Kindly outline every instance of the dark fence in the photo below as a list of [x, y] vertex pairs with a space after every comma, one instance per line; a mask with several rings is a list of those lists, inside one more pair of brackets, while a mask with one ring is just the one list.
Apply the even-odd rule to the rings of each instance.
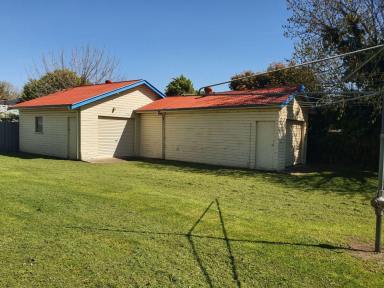
[[18, 152], [19, 148], [19, 124], [18, 122], [14, 122], [4, 121], [5, 122], [0, 122], [0, 153]]

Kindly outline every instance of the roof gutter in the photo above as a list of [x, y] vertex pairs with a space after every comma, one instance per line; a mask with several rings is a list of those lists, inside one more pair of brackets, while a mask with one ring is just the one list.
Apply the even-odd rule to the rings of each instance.
[[224, 110], [245, 109], [255, 109], [259, 108], [260, 109], [280, 109], [286, 105], [249, 105], [235, 106], [231, 106], [203, 107], [189, 108], [163, 109], [143, 110], [135, 110], [136, 113], [156, 112], [160, 112], [165, 111], [163, 112], [182, 111], [187, 111], [208, 110]]
[[67, 107], [68, 110], [70, 110], [70, 104], [63, 104], [59, 105], [51, 105], [33, 106], [20, 106], [22, 107], [13, 106], [9, 107], [8, 110], [15, 109], [48, 109], [55, 109], [60, 108]]

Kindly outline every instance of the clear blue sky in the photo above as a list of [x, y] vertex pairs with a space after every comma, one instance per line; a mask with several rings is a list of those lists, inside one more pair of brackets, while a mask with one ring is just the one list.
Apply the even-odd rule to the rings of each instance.
[[119, 59], [121, 74], [128, 79], [144, 78], [163, 90], [171, 78], [183, 74], [192, 79], [196, 88], [210, 83], [229, 79], [231, 75], [247, 70], [264, 70], [269, 63], [289, 58], [293, 50], [293, 43], [284, 37], [282, 28], [288, 16], [285, 0], [230, 0], [217, 1], [213, 0], [161, 0], [126, 1], [74, 0], [59, 1], [37, 0], [31, 1], [10, 0], [1, 2], [0, 17], [1, 42], [0, 47], [0, 80], [6, 80], [21, 88], [28, 78], [30, 68], [40, 57], [44, 53], [81, 46], [88, 44], [95, 47], [104, 48]]

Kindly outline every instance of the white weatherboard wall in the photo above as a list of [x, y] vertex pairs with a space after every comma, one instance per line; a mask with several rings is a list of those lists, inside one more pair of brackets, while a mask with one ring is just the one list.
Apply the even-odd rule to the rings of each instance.
[[286, 166], [292, 166], [298, 164], [303, 163], [302, 159], [303, 135], [302, 136], [303, 130], [303, 124], [298, 121], [287, 120], [287, 124], [286, 129], [287, 130], [286, 137]]
[[140, 138], [138, 146], [139, 146], [139, 154], [141, 157], [152, 158], [162, 158], [162, 116], [156, 112], [152, 113], [139, 114], [140, 123], [139, 128], [140, 134], [139, 138]]
[[[139, 86], [139, 87], [124, 93], [109, 97], [104, 100], [95, 102], [91, 104], [82, 107], [80, 113], [81, 125], [80, 129], [81, 133], [81, 159], [86, 161], [99, 158], [110, 157], [113, 155], [104, 155], [102, 148], [103, 143], [98, 141], [101, 139], [106, 139], [100, 133], [99, 117], [103, 117], [120, 118], [127, 121], [135, 117], [133, 111], [159, 98], [159, 96], [145, 86]], [[125, 135], [135, 135], [135, 131], [132, 133], [125, 131]]]
[[307, 134], [308, 111], [306, 109], [302, 109], [298, 101], [294, 100], [288, 105], [281, 109], [279, 114], [281, 126], [281, 131], [282, 133], [280, 141], [282, 142], [280, 154], [285, 156], [280, 158], [280, 165], [284, 165], [286, 167], [298, 164], [306, 164], [306, 158]]
[[253, 168], [267, 168], [258, 166], [256, 156], [256, 139], [258, 122], [265, 122], [274, 128], [271, 136], [273, 140], [271, 151], [271, 166], [266, 169], [275, 170], [283, 169], [279, 165], [279, 157], [278, 153], [280, 144], [279, 137], [281, 131], [279, 121], [279, 109], [236, 109], [226, 110], [177, 111], [165, 112], [164, 122], [165, 128], [162, 128], [162, 117], [156, 113], [142, 113], [140, 117], [141, 125], [140, 157], [162, 158], [163, 152], [166, 159], [236, 167]]
[[298, 102], [295, 100], [283, 108], [268, 108], [204, 110], [146, 112], [140, 113], [140, 137], [138, 143], [140, 150], [139, 156], [145, 157], [228, 166], [258, 169], [275, 170], [282, 170], [289, 166], [305, 162], [307, 134], [307, 111], [302, 109]]
[[[77, 119], [77, 111], [71, 111], [64, 109], [40, 110], [42, 109], [22, 109], [20, 112], [20, 144], [20, 151], [30, 153], [39, 154], [64, 158], [69, 158], [69, 153], [68, 132], [69, 117], [73, 117]], [[39, 133], [35, 132], [35, 117], [43, 117], [43, 132]]]

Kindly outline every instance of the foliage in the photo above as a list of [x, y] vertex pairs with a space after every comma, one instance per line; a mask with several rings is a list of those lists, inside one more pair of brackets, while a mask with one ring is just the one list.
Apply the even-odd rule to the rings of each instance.
[[183, 75], [178, 76], [180, 77], [173, 78], [173, 80], [166, 86], [165, 93], [168, 96], [172, 96], [190, 94], [194, 94], [195, 92], [192, 81]]
[[64, 69], [62, 70], [57, 70], [48, 73], [44, 75], [39, 79], [30, 79], [25, 85], [23, 89], [22, 96], [23, 100], [29, 100], [50, 94], [62, 90], [87, 84], [82, 77], [76, 75], [76, 73], [69, 70]]
[[[285, 28], [287, 36], [297, 41], [295, 47], [295, 56], [302, 60], [310, 60], [338, 53], [344, 53], [384, 43], [384, 0], [330, 0], [326, 1], [312, 0], [287, 0], [289, 9], [292, 13]], [[381, 88], [384, 78], [384, 53], [381, 53], [354, 74], [344, 83], [353, 82], [353, 87], [367, 90]], [[333, 80], [335, 84], [343, 79], [339, 76], [348, 76], [358, 67], [377, 51], [368, 51], [340, 59], [335, 63], [329, 61], [315, 67], [319, 73], [325, 67], [331, 68], [337, 66], [338, 69], [331, 69], [325, 70], [329, 80]]]
[[[329, 0], [325, 1], [313, 0], [287, 0], [288, 8], [292, 14], [285, 29], [286, 36], [295, 40], [295, 60], [306, 61], [321, 58], [326, 56], [344, 53], [384, 43], [384, 0]], [[335, 125], [340, 129], [346, 143], [354, 146], [344, 150], [351, 150], [344, 159], [356, 159], [359, 155], [358, 162], [364, 162], [365, 154], [355, 152], [364, 150], [366, 145], [363, 139], [368, 139], [374, 142], [378, 142], [378, 136], [381, 104], [378, 96], [366, 99], [359, 104], [335, 104], [329, 109], [323, 109], [311, 120], [322, 124], [315, 129], [311, 129], [310, 138], [315, 137], [311, 143], [315, 143], [316, 139], [329, 140], [331, 147], [335, 138], [328, 133]], [[359, 70], [358, 68], [379, 50], [371, 50], [333, 61], [328, 61], [312, 67], [321, 76], [323, 87], [327, 86], [326, 91], [334, 91], [343, 92], [348, 90], [376, 91], [383, 88], [384, 78], [384, 50]], [[339, 153], [334, 149], [329, 156], [340, 160], [345, 153]], [[378, 155], [377, 145], [371, 144], [373, 155]], [[326, 153], [319, 147], [314, 154]], [[333, 122], [319, 120], [323, 118], [333, 120]], [[336, 139], [335, 147], [340, 141]], [[323, 134], [318, 133], [323, 130]], [[309, 147], [309, 152], [313, 148]]]
[[357, 166], [361, 168], [377, 169], [378, 165], [379, 147], [379, 123], [375, 121], [375, 125], [367, 125], [372, 121], [371, 117], [372, 113], [376, 108], [369, 105], [358, 107], [352, 105], [348, 105], [343, 108], [343, 113], [340, 113], [339, 109], [320, 109], [309, 115], [309, 133], [307, 149], [308, 161], [318, 163], [325, 163], [337, 165], [344, 164]]
[[4, 121], [11, 122], [17, 122], [19, 119], [19, 115], [15, 113], [12, 113], [12, 111], [9, 111], [5, 112], [0, 112], [0, 122], [6, 122]]
[[[0, 287], [228, 287], [234, 287], [233, 271], [237, 272], [241, 287], [384, 287], [384, 267], [367, 252], [361, 252], [367, 259], [351, 256], [348, 245], [366, 243], [369, 250], [373, 245], [374, 214], [368, 201], [375, 189], [376, 180], [372, 174], [365, 172], [316, 170], [296, 175], [214, 167], [210, 166], [164, 162], [147, 162], [133, 161], [104, 165], [44, 158], [39, 156], [19, 154], [14, 157], [0, 156], [1, 168], [0, 184], [1, 214], [0, 239], [4, 253], [0, 253], [1, 272]], [[197, 224], [199, 217], [215, 198], [219, 199], [223, 222], [219, 218], [217, 207], [213, 206]], [[188, 236], [188, 230], [196, 223], [192, 236]], [[225, 227], [229, 240], [225, 241], [222, 228]]]
[[[285, 28], [285, 35], [295, 40], [295, 60], [290, 62], [287, 66], [300, 62], [317, 59], [338, 53], [344, 53], [379, 44], [384, 42], [384, 0], [329, 0], [325, 1], [313, 0], [287, 0], [288, 8], [292, 14]], [[284, 71], [231, 82], [231, 88], [235, 90], [251, 89], [274, 85], [303, 82], [308, 82], [307, 87], [311, 87], [312, 80], [317, 87], [318, 80], [325, 79], [328, 85], [330, 80], [335, 84], [340, 85], [340, 76], [347, 76], [377, 51], [368, 51], [366, 52], [339, 60]], [[383, 84], [384, 74], [384, 53], [381, 54], [351, 76], [346, 83], [353, 82], [355, 88], [373, 89]], [[284, 63], [271, 64], [267, 71], [285, 67]], [[255, 75], [250, 70], [233, 77]], [[345, 88], [345, 84], [341, 86]]]
[[[234, 79], [248, 76], [252, 76], [258, 74], [251, 71], [246, 71], [240, 74], [237, 74], [231, 77], [230, 89], [235, 90], [249, 90], [262, 88], [270, 86], [284, 86], [288, 85], [292, 86], [299, 85], [303, 84], [308, 91], [319, 91], [319, 83], [315, 74], [310, 68], [306, 67], [300, 68], [295, 68], [271, 73], [239, 80]], [[267, 71], [271, 71], [287, 67], [288, 66], [282, 63], [274, 63], [268, 66]], [[287, 65], [292, 66], [296, 63], [292, 62]]]
[[13, 85], [8, 82], [4, 81], [0, 81], [0, 99], [3, 100], [8, 100], [17, 99], [19, 95], [16, 89]]

